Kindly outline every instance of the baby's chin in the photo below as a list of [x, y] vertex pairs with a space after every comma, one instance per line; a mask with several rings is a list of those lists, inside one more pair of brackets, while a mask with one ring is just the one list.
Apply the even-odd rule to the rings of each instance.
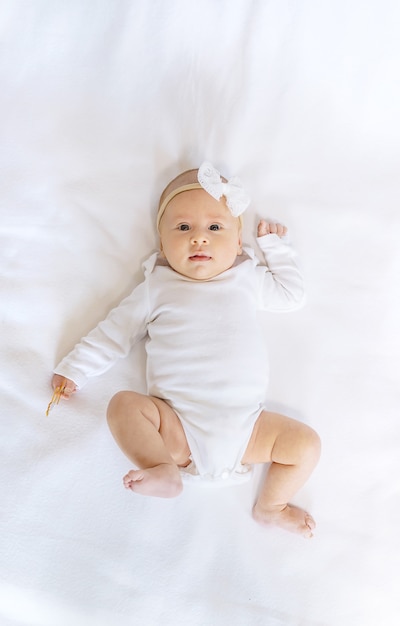
[[234, 266], [237, 256], [233, 259], [228, 259], [224, 262], [216, 262], [211, 256], [206, 260], [196, 260], [196, 259], [181, 263], [177, 263], [165, 257], [168, 264], [174, 271], [181, 275], [193, 280], [203, 281], [212, 280]]
[[176, 272], [185, 277], [193, 280], [204, 281], [211, 280], [222, 274], [226, 271], [230, 269], [233, 265], [229, 265], [222, 268], [216, 269], [213, 271], [210, 269], [205, 267], [189, 269], [190, 270], [173, 268]]

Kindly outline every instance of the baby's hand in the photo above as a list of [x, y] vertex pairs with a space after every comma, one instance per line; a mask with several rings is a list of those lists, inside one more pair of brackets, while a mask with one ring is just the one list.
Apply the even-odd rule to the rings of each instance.
[[61, 396], [67, 400], [77, 389], [76, 385], [73, 381], [62, 376], [54, 373], [52, 380], [52, 386], [54, 390], [58, 387], [65, 388]]
[[260, 220], [258, 227], [257, 236], [260, 237], [269, 234], [275, 234], [281, 237], [285, 236], [287, 232], [287, 227], [283, 225], [278, 223], [268, 222], [265, 220]]

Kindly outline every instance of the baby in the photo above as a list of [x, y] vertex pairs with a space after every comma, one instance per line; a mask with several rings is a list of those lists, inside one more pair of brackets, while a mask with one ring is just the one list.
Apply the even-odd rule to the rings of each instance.
[[64, 387], [63, 396], [67, 398], [93, 376], [103, 373], [120, 357], [127, 355], [134, 343], [146, 337], [148, 395], [121, 390], [109, 402], [107, 417], [111, 431], [120, 448], [135, 466], [123, 479], [125, 487], [143, 495], [170, 498], [180, 495], [185, 480], [216, 485], [238, 483], [249, 478], [253, 464], [270, 463], [262, 489], [253, 509], [253, 519], [266, 526], [275, 525], [310, 538], [316, 525], [312, 516], [289, 502], [309, 477], [319, 459], [321, 442], [314, 430], [304, 424], [264, 409], [268, 375], [267, 357], [257, 318], [258, 310], [285, 311], [297, 308], [303, 301], [303, 283], [286, 236], [286, 226], [261, 220], [258, 226], [258, 244], [265, 258], [266, 265], [259, 264], [252, 250], [242, 245], [242, 214], [250, 202], [238, 179], [226, 181], [210, 163], [203, 163], [199, 169], [186, 171], [170, 182], [161, 196], [157, 219], [161, 252], [153, 254], [144, 264], [145, 280], [55, 367], [52, 385]]

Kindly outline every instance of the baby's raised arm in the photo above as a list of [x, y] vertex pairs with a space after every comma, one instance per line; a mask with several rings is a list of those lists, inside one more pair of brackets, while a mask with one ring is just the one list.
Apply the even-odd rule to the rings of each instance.
[[288, 229], [283, 224], [262, 219], [258, 223], [257, 235], [257, 242], [264, 256], [265, 265], [258, 265], [256, 270], [260, 278], [260, 299], [259, 306], [261, 310], [276, 311], [286, 311], [296, 309], [304, 303], [304, 288], [303, 279], [296, 262], [296, 253], [289, 244], [287, 235]]
[[287, 233], [287, 227], [279, 223], [269, 222], [268, 221], [261, 219], [258, 225], [257, 234], [258, 238], [259, 237], [269, 234], [275, 234], [281, 237], [285, 236]]

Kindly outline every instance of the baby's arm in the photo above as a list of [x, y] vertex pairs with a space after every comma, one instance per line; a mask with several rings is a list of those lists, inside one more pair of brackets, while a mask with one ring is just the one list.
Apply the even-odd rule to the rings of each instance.
[[271, 222], [261, 219], [258, 225], [257, 234], [257, 242], [264, 256], [266, 266], [258, 266], [257, 271], [260, 278], [259, 307], [264, 310], [275, 311], [292, 310], [302, 305], [304, 301], [304, 290], [303, 279], [296, 262], [296, 255], [289, 243], [286, 226], [279, 223]]
[[82, 388], [91, 377], [104, 373], [119, 359], [127, 355], [135, 343], [145, 336], [147, 329], [148, 307], [147, 287], [144, 281], [126, 298], [110, 312], [106, 319], [101, 322], [85, 337], [74, 348], [55, 368], [52, 380], [52, 386], [56, 388], [66, 383], [66, 387], [63, 395], [66, 399], [77, 390]]

